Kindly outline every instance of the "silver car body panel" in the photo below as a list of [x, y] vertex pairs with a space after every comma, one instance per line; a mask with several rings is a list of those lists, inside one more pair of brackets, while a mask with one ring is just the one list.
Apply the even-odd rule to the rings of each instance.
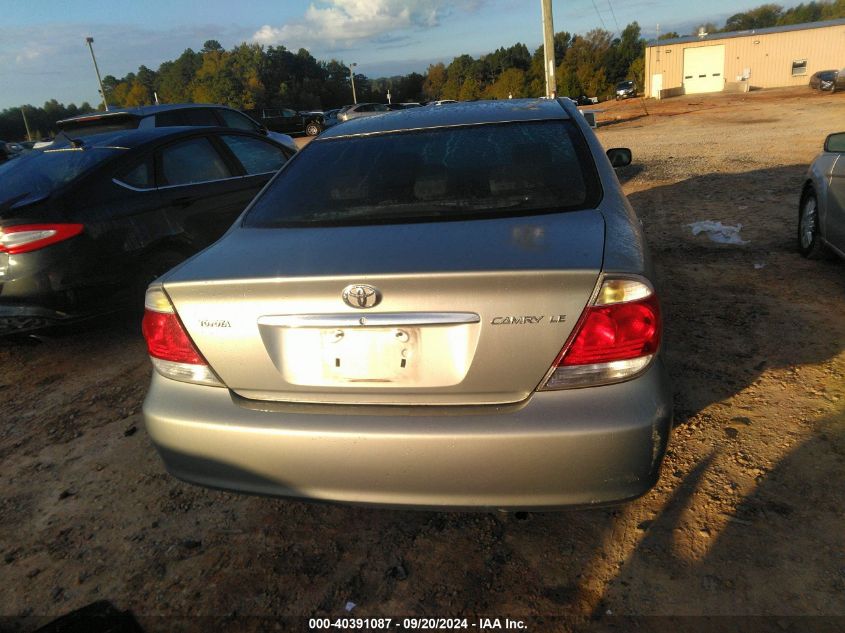
[[807, 173], [806, 179], [807, 183], [811, 183], [816, 193], [818, 208], [819, 233], [824, 243], [841, 257], [845, 258], [845, 157], [839, 152], [822, 152], [814, 159]]
[[640, 377], [624, 383], [588, 389], [536, 393], [521, 403], [502, 406], [464, 407], [360, 407], [245, 402], [225, 389], [181, 383], [155, 375], [143, 409], [148, 431], [172, 475], [197, 484], [243, 492], [374, 505], [455, 508], [548, 509], [576, 505], [592, 505], [634, 498], [646, 492], [655, 483], [671, 427], [671, 397], [662, 363], [656, 362]]

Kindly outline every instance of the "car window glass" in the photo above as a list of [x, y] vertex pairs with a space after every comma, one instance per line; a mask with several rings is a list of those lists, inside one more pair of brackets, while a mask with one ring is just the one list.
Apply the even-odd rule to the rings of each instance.
[[226, 126], [231, 128], [252, 131], [257, 131], [258, 127], [254, 122], [247, 117], [239, 113], [229, 110], [221, 109], [217, 112], [222, 118]]
[[276, 171], [286, 162], [288, 157], [282, 149], [268, 142], [246, 136], [234, 135], [222, 135], [221, 138], [244, 167], [248, 175], [265, 173]]
[[232, 175], [222, 158], [207, 138], [195, 138], [165, 147], [161, 152], [161, 170], [167, 185], [178, 185], [217, 180], [229, 177]]
[[[243, 225], [252, 227], [363, 224], [499, 217], [592, 208], [601, 198], [601, 188], [596, 175], [595, 164], [582, 136], [571, 121], [543, 121], [471, 126], [367, 136], [311, 144], [255, 202]], [[309, 175], [320, 172], [320, 180]]]
[[196, 108], [183, 111], [183, 115], [184, 125], [193, 126], [218, 126], [219, 124], [211, 109], [206, 109]]
[[296, 116], [296, 112], [292, 110], [288, 109], [284, 109], [282, 112], [284, 117], [292, 117]]
[[386, 105], [382, 104], [374, 104], [376, 105], [372, 106], [373, 111], [384, 112], [384, 111], [388, 111], [389, 109]]
[[183, 125], [181, 111], [175, 110], [164, 112], [162, 112], [155, 115], [155, 123], [156, 127], [164, 127], [179, 126]]
[[153, 173], [151, 161], [147, 160], [135, 166], [125, 173], [117, 178], [120, 181], [135, 188], [144, 189], [154, 188]]
[[38, 151], [34, 151], [0, 164], [0, 196], [3, 201], [43, 194], [49, 194], [105, 161], [127, 151], [122, 149], [112, 148], [96, 148], [86, 149], [67, 147], [60, 147]]

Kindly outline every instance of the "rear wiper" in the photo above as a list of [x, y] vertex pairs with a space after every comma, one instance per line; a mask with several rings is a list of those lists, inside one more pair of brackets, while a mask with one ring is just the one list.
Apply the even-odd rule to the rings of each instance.
[[62, 130], [58, 134], [57, 136], [63, 136], [70, 141], [72, 147], [76, 148], [85, 149], [84, 141], [82, 139], [71, 137], [66, 131]]

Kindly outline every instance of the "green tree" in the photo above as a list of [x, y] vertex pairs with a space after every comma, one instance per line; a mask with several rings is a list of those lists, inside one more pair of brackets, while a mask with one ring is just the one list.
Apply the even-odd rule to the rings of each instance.
[[426, 100], [435, 100], [440, 99], [448, 77], [446, 68], [443, 63], [438, 63], [429, 66], [427, 72], [422, 89], [424, 96]]
[[605, 61], [611, 46], [611, 33], [601, 29], [594, 29], [582, 37], [573, 38], [572, 42], [563, 61], [556, 71], [556, 80], [559, 94], [573, 96], [584, 94], [590, 96], [599, 96], [606, 95], [608, 91], [608, 84], [605, 68]]
[[482, 93], [482, 88], [478, 81], [473, 77], [468, 77], [462, 84], [458, 94], [458, 100], [463, 101], [473, 101], [479, 99]]
[[632, 22], [623, 30], [619, 39], [613, 41], [606, 57], [606, 76], [609, 83], [613, 84], [627, 78], [631, 64], [637, 59], [644, 56], [645, 42], [641, 37], [640, 25], [636, 22]]
[[641, 91], [645, 85], [644, 79], [645, 69], [645, 59], [643, 55], [632, 62], [626, 78], [634, 81]]
[[723, 31], [729, 32], [772, 27], [778, 24], [783, 12], [783, 7], [775, 4], [764, 4], [751, 10], [733, 15], [727, 19]]
[[518, 68], [509, 68], [500, 74], [496, 81], [485, 90], [485, 97], [495, 99], [506, 99], [511, 96], [514, 98], [521, 98], [527, 96], [526, 87], [526, 80], [527, 76], [525, 71]]
[[188, 47], [176, 60], [164, 62], [158, 70], [158, 95], [161, 103], [182, 103], [191, 101], [191, 85], [197, 72], [202, 65], [202, 54], [195, 52]]
[[152, 104], [152, 99], [151, 92], [140, 80], [136, 79], [130, 86], [122, 105], [129, 107], [133, 107]]

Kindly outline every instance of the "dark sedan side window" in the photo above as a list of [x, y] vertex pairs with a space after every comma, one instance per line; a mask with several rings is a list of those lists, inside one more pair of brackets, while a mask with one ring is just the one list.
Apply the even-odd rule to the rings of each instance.
[[131, 168], [125, 173], [117, 178], [118, 181], [137, 189], [150, 189], [154, 187], [154, 181], [152, 159], [147, 159]]
[[288, 159], [288, 154], [280, 148], [270, 143], [245, 136], [235, 135], [220, 135], [221, 139], [232, 152], [245, 169], [247, 175], [259, 174], [277, 171]]
[[233, 175], [223, 159], [207, 138], [202, 137], [187, 140], [170, 145], [162, 149], [160, 155], [161, 176], [166, 181], [162, 184], [170, 186], [212, 181], [228, 178]]
[[219, 123], [211, 110], [207, 108], [192, 108], [167, 111], [155, 115], [155, 127], [188, 126], [218, 126]]
[[218, 126], [219, 123], [211, 110], [207, 109], [195, 108], [197, 109], [187, 109], [182, 111], [183, 115], [184, 124], [190, 126]]
[[259, 126], [249, 118], [239, 113], [229, 110], [219, 109], [218, 113], [227, 127], [255, 132], [259, 131]]

